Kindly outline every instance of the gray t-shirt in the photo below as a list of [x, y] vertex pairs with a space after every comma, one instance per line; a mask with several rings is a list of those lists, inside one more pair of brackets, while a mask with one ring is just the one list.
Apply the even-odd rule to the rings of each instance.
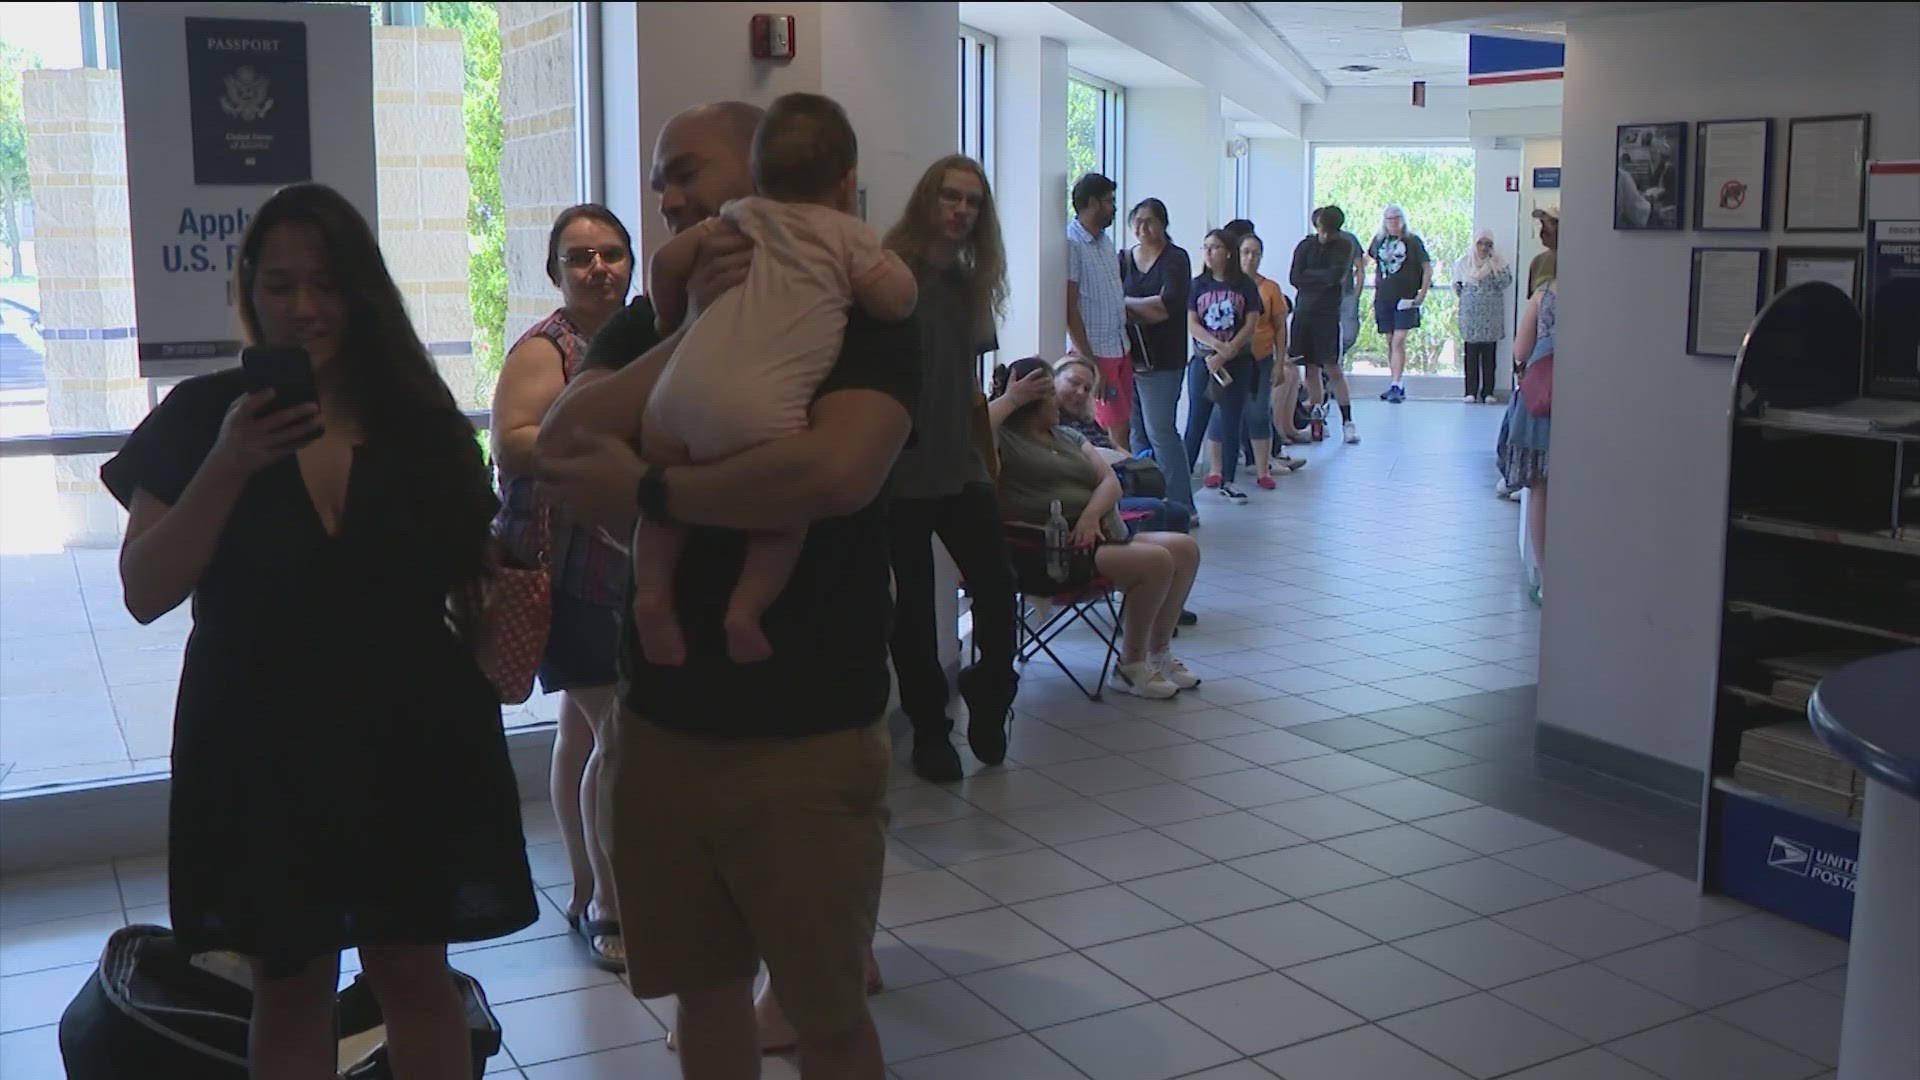
[[977, 325], [961, 268], [919, 272], [916, 314], [921, 330], [924, 362], [919, 403], [913, 414], [913, 433], [891, 472], [888, 491], [891, 497], [934, 499], [958, 494], [966, 484], [991, 482], [973, 439], [973, 408], [979, 389], [979, 355], [992, 344], [978, 339], [982, 328]]

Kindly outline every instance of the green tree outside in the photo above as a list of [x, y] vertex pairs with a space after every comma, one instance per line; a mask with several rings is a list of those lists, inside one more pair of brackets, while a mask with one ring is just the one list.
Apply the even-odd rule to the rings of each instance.
[[500, 165], [504, 139], [504, 125], [500, 108], [501, 50], [497, 4], [489, 3], [435, 2], [426, 3], [426, 25], [457, 30], [462, 34], [465, 72], [464, 99], [466, 162], [470, 188], [468, 213], [469, 247], [469, 287], [477, 365], [482, 389], [492, 387], [506, 356], [504, 343], [508, 293], [505, 263], [505, 222], [501, 192]]
[[1067, 87], [1068, 204], [1071, 217], [1071, 188], [1083, 175], [1100, 170], [1100, 132], [1101, 108], [1104, 91], [1097, 87], [1075, 80], [1069, 80]]
[[[1379, 230], [1384, 206], [1395, 202], [1403, 207], [1411, 230], [1422, 238], [1434, 263], [1433, 285], [1422, 312], [1422, 326], [1408, 335], [1408, 371], [1420, 374], [1458, 373], [1459, 347], [1448, 353], [1448, 345], [1457, 338], [1457, 300], [1450, 285], [1452, 263], [1469, 249], [1473, 233], [1474, 157], [1472, 149], [1455, 147], [1320, 147], [1313, 152], [1313, 206], [1339, 205], [1347, 217], [1347, 229], [1367, 245]], [[1355, 354], [1385, 364], [1388, 346], [1373, 324], [1370, 291], [1362, 295], [1361, 331]], [[1372, 267], [1369, 263], [1367, 289], [1372, 289]]]
[[17, 279], [24, 277], [23, 242], [20, 212], [30, 200], [22, 79], [23, 71], [40, 67], [38, 55], [24, 48], [0, 42], [0, 240], [10, 252], [10, 272], [4, 276]]

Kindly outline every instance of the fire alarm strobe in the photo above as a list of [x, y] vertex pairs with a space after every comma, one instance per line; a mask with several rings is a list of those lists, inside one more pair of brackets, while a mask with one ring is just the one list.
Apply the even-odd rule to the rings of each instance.
[[762, 15], [754, 15], [751, 20], [751, 34], [752, 54], [753, 58], [792, 59], [795, 55], [795, 21], [792, 15]]

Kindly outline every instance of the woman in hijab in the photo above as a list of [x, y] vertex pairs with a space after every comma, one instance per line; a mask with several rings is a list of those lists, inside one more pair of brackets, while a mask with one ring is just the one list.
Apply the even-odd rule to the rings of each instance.
[[1453, 268], [1453, 286], [1459, 298], [1458, 312], [1459, 328], [1465, 351], [1465, 401], [1469, 403], [1493, 401], [1495, 388], [1495, 368], [1498, 343], [1505, 335], [1505, 305], [1507, 292], [1515, 280], [1507, 261], [1495, 250], [1491, 229], [1483, 227], [1477, 231], [1470, 251], [1457, 260]]

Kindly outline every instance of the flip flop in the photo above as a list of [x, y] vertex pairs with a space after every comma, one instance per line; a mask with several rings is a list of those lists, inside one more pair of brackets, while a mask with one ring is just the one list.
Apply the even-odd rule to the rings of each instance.
[[607, 937], [622, 936], [621, 923], [616, 919], [592, 919], [579, 916], [569, 915], [567, 920], [571, 929], [583, 940], [596, 967], [613, 974], [624, 974], [627, 966], [624, 958], [609, 955], [600, 945], [600, 940]]

